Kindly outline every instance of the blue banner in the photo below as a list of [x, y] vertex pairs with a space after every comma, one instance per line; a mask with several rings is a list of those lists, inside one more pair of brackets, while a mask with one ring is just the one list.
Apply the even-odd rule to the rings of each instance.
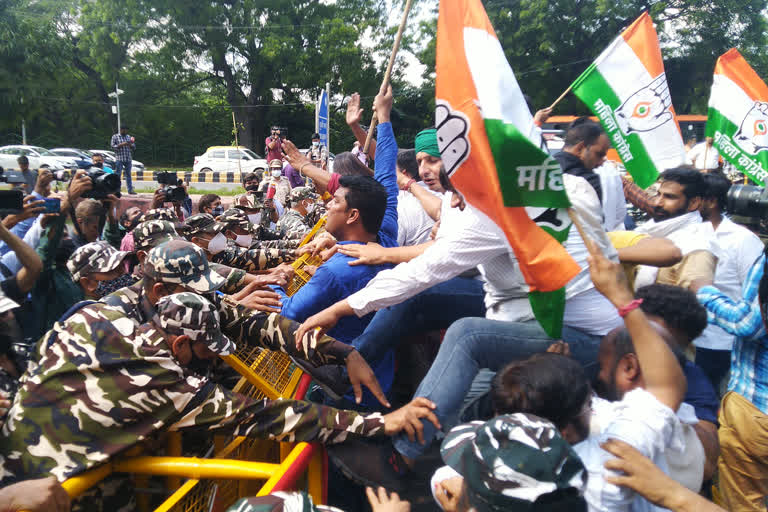
[[318, 132], [320, 136], [320, 144], [328, 148], [329, 121], [328, 98], [327, 92], [324, 90], [321, 94], [318, 102], [317, 121]]

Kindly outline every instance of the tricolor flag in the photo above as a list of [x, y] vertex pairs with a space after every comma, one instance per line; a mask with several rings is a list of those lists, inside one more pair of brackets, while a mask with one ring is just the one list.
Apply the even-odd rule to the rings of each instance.
[[466, 201], [484, 213], [502, 228], [517, 258], [523, 275], [530, 288], [529, 296], [537, 319], [549, 335], [559, 338], [565, 299], [564, 285], [580, 271], [579, 267], [562, 246], [570, 228], [570, 221], [564, 209], [570, 206], [563, 184], [562, 172], [556, 161], [540, 148], [540, 137], [532, 136], [533, 120], [522, 93], [480, 0], [445, 0], [440, 2], [437, 39], [436, 124], [439, 146], [446, 171], [456, 189], [464, 195]]
[[768, 87], [735, 48], [720, 56], [716, 64], [708, 111], [706, 134], [714, 138], [714, 145], [718, 150], [723, 159], [731, 163], [757, 183], [764, 187], [768, 181]]
[[645, 12], [604, 50], [593, 63], [571, 86], [574, 94], [582, 100], [598, 118], [626, 168], [640, 187], [645, 188], [652, 184], [663, 170], [681, 165], [685, 162], [685, 150], [670, 96], [657, 35], [649, 15]]

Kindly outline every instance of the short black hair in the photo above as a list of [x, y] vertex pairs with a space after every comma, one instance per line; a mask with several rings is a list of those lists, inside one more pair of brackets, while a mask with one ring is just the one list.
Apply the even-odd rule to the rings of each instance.
[[703, 198], [705, 193], [706, 187], [702, 173], [691, 166], [681, 166], [663, 171], [659, 177], [659, 182], [670, 181], [680, 184], [683, 188], [683, 192], [688, 200], [697, 197]]
[[398, 168], [400, 169], [413, 179], [419, 181], [419, 172], [415, 149], [399, 149], [396, 162]]
[[312, 135], [311, 140], [317, 139], [320, 139], [320, 137], [319, 133], [316, 132]]
[[564, 147], [571, 147], [583, 142], [586, 147], [594, 145], [597, 141], [599, 137], [605, 133], [601, 126], [587, 117], [580, 117], [573, 121], [567, 128], [565, 136]]
[[241, 175], [243, 185], [246, 181], [254, 180], [261, 181], [261, 177], [259, 173], [253, 172], [247, 172]]
[[359, 210], [361, 219], [363, 226], [368, 233], [375, 234], [379, 231], [387, 208], [387, 191], [385, 187], [370, 176], [342, 176], [339, 181], [339, 186], [347, 189], [345, 198], [348, 208], [354, 208]]
[[704, 199], [716, 199], [719, 211], [723, 212], [726, 208], [728, 192], [731, 186], [731, 183], [725, 175], [720, 172], [713, 173], [707, 173], [703, 174], [705, 186]]
[[670, 327], [685, 333], [688, 343], [699, 337], [707, 325], [707, 315], [706, 310], [698, 301], [695, 294], [687, 288], [663, 284], [653, 284], [639, 288], [636, 293], [636, 297], [644, 301], [639, 308], [647, 314], [659, 317]]
[[29, 160], [27, 156], [23, 155], [22, 155], [17, 158], [17, 163], [20, 165], [27, 165], [29, 164]]
[[570, 357], [551, 353], [541, 353], [524, 360], [512, 362], [497, 373], [492, 382], [491, 397], [496, 414], [508, 414], [522, 412], [533, 414], [549, 420], [561, 430], [579, 415], [591, 391], [588, 379], [580, 363]]
[[208, 207], [216, 201], [221, 199], [218, 195], [214, 194], [204, 194], [200, 199], [198, 203], [198, 213], [205, 213], [203, 209]]

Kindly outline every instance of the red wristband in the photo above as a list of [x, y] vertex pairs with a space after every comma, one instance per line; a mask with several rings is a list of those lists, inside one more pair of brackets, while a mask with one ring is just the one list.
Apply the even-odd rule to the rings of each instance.
[[408, 191], [411, 185], [416, 182], [416, 180], [412, 178], [411, 178], [402, 189], [404, 191]]
[[618, 313], [620, 317], [624, 318], [627, 314], [636, 309], [643, 303], [643, 299], [634, 299], [626, 305], [622, 307], [618, 308]]

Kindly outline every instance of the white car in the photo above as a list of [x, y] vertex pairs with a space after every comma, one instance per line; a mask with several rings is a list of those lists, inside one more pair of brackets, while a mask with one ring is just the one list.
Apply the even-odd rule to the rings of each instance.
[[204, 154], [195, 157], [193, 168], [193, 172], [208, 172], [212, 171], [219, 172], [240, 172], [244, 173], [248, 172], [263, 171], [267, 169], [268, 165], [267, 161], [249, 149], [242, 146], [213, 146], [208, 148]]
[[[105, 150], [89, 150], [93, 153], [105, 155], [109, 157], [113, 162], [116, 161], [116, 155], [113, 151]], [[134, 159], [132, 159], [132, 170], [141, 171], [145, 170], [145, 165], [141, 162]], [[105, 162], [108, 160], [105, 156]], [[110, 167], [114, 168], [114, 165]]]
[[18, 169], [17, 159], [21, 156], [27, 156], [30, 161], [30, 168], [34, 169], [42, 167], [47, 167], [53, 170], [78, 169], [76, 161], [72, 158], [56, 155], [44, 148], [35, 146], [23, 145], [13, 145], [0, 147], [0, 167], [11, 169]]

